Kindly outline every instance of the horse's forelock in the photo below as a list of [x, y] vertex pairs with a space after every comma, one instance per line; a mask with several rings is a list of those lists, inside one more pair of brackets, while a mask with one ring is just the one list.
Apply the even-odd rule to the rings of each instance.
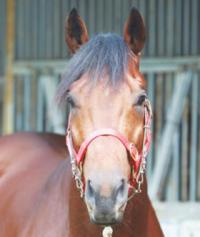
[[[109, 34], [100, 34], [94, 37], [86, 44], [81, 47], [73, 57], [69, 60], [66, 72], [62, 76], [62, 80], [58, 88], [56, 96], [57, 100], [59, 104], [63, 104], [65, 102], [67, 93], [71, 84], [77, 80], [83, 75], [87, 73], [89, 78], [88, 82], [94, 82], [99, 80], [103, 77], [105, 72], [106, 72], [109, 79], [109, 85], [113, 86], [117, 86], [125, 77], [127, 71], [131, 71], [134, 77], [140, 80], [141, 86], [145, 85], [144, 84], [141, 74], [139, 73], [139, 69], [137, 63], [134, 59], [136, 57], [128, 47], [123, 38], [115, 34], [107, 33]], [[130, 70], [130, 60], [132, 69]]]

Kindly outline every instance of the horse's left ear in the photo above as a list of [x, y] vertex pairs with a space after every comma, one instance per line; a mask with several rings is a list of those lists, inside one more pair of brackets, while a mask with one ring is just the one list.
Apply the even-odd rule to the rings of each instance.
[[79, 49], [81, 45], [87, 42], [88, 40], [88, 34], [86, 26], [83, 20], [82, 19], [79, 15], [76, 9], [75, 8], [71, 10], [71, 11], [65, 22], [65, 40], [67, 45], [72, 53], [75, 53], [77, 49]]
[[145, 43], [146, 35], [144, 23], [142, 16], [136, 8], [132, 8], [129, 16], [128, 19], [125, 24], [124, 31], [124, 39], [125, 41], [136, 55], [140, 53], [143, 48]]

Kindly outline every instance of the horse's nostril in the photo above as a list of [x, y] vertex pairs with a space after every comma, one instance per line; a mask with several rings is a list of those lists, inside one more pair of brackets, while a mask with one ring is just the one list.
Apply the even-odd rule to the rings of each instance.
[[88, 180], [87, 185], [87, 192], [88, 196], [94, 196], [94, 189], [93, 189], [91, 180]]
[[125, 188], [125, 180], [123, 179], [121, 179], [121, 182], [119, 186], [116, 191], [116, 195], [121, 194], [121, 195], [124, 194]]

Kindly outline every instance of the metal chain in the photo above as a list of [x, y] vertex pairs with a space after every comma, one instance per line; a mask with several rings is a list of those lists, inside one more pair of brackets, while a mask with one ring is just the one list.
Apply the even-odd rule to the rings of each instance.
[[68, 149], [70, 156], [70, 160], [72, 172], [73, 177], [74, 177], [77, 189], [81, 192], [80, 193], [81, 198], [83, 198], [84, 194], [84, 186], [82, 180], [82, 164], [80, 165], [80, 169], [78, 166], [76, 162], [75, 155], [73, 148], [72, 140], [71, 135], [71, 131], [69, 127], [67, 131], [67, 136], [69, 140], [69, 144]]
[[[137, 177], [136, 176], [137, 190], [136, 188], [137, 193], [141, 193], [142, 192], [141, 187], [144, 181], [144, 176], [146, 169], [146, 159], [145, 142], [145, 138], [144, 140], [143, 138], [142, 155], [142, 159], [139, 170]], [[148, 110], [148, 114], [149, 112], [151, 117], [152, 115], [151, 106], [149, 100], [146, 100], [145, 103], [145, 116], [144, 120], [145, 118], [144, 133], [144, 138], [146, 137], [146, 129], [150, 129], [150, 128], [146, 123], [146, 110]]]
[[146, 168], [146, 161], [144, 157], [143, 158], [142, 163], [141, 163], [139, 172], [136, 178], [137, 187], [136, 191], [137, 189], [137, 193], [141, 193], [142, 192], [141, 187], [142, 183], [143, 185], [144, 180], [144, 176]]
[[75, 159], [73, 158], [75, 157], [71, 157], [71, 161], [72, 171], [73, 177], [74, 177], [77, 189], [81, 192], [80, 193], [81, 198], [83, 198], [84, 194], [83, 186], [82, 177], [82, 170], [80, 170], [76, 163]]

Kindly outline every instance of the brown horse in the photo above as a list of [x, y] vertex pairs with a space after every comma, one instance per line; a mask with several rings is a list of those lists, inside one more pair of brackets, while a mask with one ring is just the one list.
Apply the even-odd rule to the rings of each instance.
[[[66, 22], [66, 41], [71, 51], [75, 54], [69, 62], [68, 69], [58, 89], [57, 96], [59, 102], [70, 104], [70, 114], [68, 124], [67, 136], [68, 154], [65, 144], [65, 137], [53, 134], [21, 133], [0, 138], [0, 237], [63, 237], [102, 236], [102, 226], [112, 225], [114, 237], [159, 237], [163, 235], [147, 193], [146, 179], [143, 175], [145, 164], [145, 149], [149, 144], [149, 128], [150, 110], [145, 91], [145, 82], [139, 71], [139, 57], [145, 41], [145, 31], [142, 18], [137, 10], [133, 8], [125, 25], [123, 38], [113, 34], [100, 34], [89, 40], [86, 27], [76, 10], [72, 10]], [[71, 176], [71, 165], [76, 180]], [[81, 200], [77, 187], [84, 197]], [[133, 190], [136, 195], [131, 198]]]

